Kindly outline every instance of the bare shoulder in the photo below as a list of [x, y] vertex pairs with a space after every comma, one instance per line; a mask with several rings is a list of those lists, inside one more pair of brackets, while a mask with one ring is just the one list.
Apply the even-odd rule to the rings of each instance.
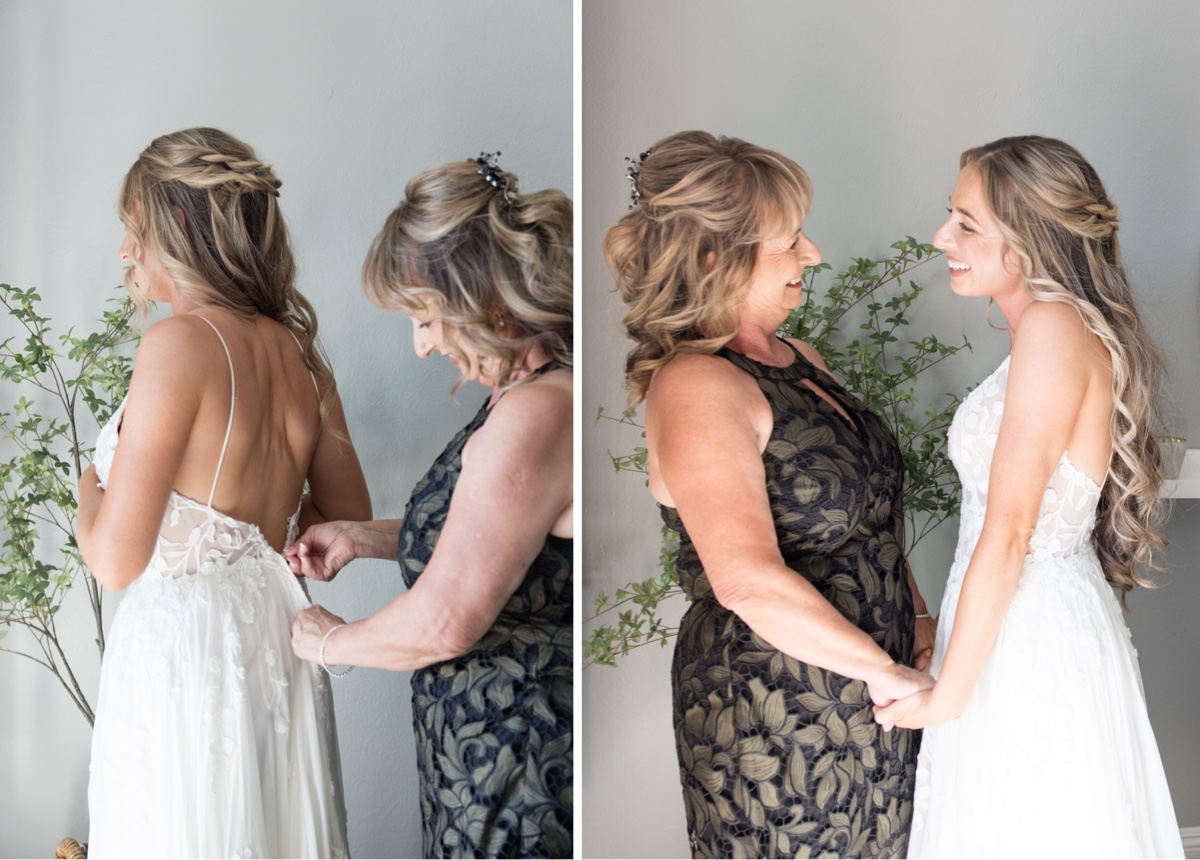
[[1089, 337], [1089, 333], [1079, 312], [1072, 306], [1064, 302], [1036, 301], [1024, 310], [1019, 319], [1020, 336], [1014, 340], [1014, 354], [1017, 348], [1047, 350], [1058, 348], [1083, 346]]
[[502, 436], [509, 443], [524, 448], [543, 447], [561, 437], [571, 438], [573, 414], [573, 373], [568, 368], [549, 372], [536, 379], [508, 390], [492, 407], [487, 420], [477, 434], [490, 442]]
[[199, 377], [210, 362], [219, 360], [223, 366], [226, 362], [226, 357], [220, 341], [203, 319], [187, 314], [169, 316], [154, 323], [143, 331], [135, 362], [135, 372], [140, 370], [142, 375], [166, 373], [174, 378]]
[[748, 387], [758, 390], [750, 376], [739, 369], [732, 363], [716, 355], [694, 354], [682, 354], [673, 358], [654, 373], [647, 395], [647, 404], [683, 402], [706, 402], [711, 406], [744, 394]]
[[796, 339], [789, 338], [788, 343], [795, 347], [803, 357], [816, 367], [826, 373], [831, 375], [823, 357], [816, 349], [807, 343]]

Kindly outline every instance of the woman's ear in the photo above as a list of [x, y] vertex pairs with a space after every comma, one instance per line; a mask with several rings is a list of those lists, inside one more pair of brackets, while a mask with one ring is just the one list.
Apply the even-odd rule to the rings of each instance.
[[181, 228], [186, 228], [186, 217], [184, 212], [180, 206], [176, 205], [172, 205], [172, 211]]
[[704, 257], [704, 270], [706, 275], [711, 273], [715, 267], [716, 263], [716, 256], [715, 251], [709, 250]]

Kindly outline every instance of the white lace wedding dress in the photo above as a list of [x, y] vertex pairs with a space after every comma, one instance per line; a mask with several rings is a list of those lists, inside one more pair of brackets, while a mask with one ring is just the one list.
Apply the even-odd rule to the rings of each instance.
[[[1135, 652], [1116, 597], [1105, 580], [1091, 540], [1101, 489], [1063, 455], [1047, 487], [1018, 588], [993, 647], [961, 717], [925, 731], [919, 758], [909, 857], [1183, 857], [1182, 844], [1157, 745], [1149, 721]], [[931, 671], [940, 672], [952, 628], [963, 578], [983, 525], [993, 453], [1003, 411], [1008, 359], [960, 405], [949, 433], [949, 450], [963, 487], [960, 535], [940, 614]]]
[[[207, 505], [172, 492], [149, 568], [126, 589], [107, 637], [93, 737], [89, 793], [89, 857], [346, 857], [346, 822], [331, 696], [320, 669], [295, 657], [290, 645], [290, 623], [310, 602], [282, 557], [267, 542], [257, 526], [227, 516]], [[107, 482], [117, 444], [123, 403], [99, 435], [94, 459], [101, 486]], [[212, 485], [215, 492], [224, 456], [224, 445]], [[293, 516], [288, 541], [296, 536]]]

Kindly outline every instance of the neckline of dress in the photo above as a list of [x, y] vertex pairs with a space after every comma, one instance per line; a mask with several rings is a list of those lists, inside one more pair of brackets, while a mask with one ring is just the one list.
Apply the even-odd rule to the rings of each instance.
[[[556, 359], [551, 359], [546, 362], [533, 369], [526, 375], [525, 379], [540, 376], [548, 372], [559, 369], [568, 369], [572, 365], [568, 365]], [[493, 402], [491, 396], [485, 399], [481, 412], [489, 413], [512, 388], [502, 390]]]
[[793, 360], [785, 365], [769, 365], [727, 346], [721, 348], [720, 352], [737, 356], [771, 374], [779, 374], [790, 377], [795, 376], [798, 371], [801, 375], [814, 376], [818, 368], [800, 352], [798, 348], [787, 339], [776, 336], [777, 340], [787, 346], [793, 352]]

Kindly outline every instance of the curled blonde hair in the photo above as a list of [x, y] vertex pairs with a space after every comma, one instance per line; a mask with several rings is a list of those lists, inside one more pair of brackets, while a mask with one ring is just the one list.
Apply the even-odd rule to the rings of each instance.
[[337, 391], [333, 375], [317, 340], [317, 318], [311, 303], [294, 287], [296, 268], [286, 225], [277, 204], [281, 183], [269, 166], [258, 160], [252, 148], [227, 133], [213, 128], [190, 128], [156, 138], [141, 154], [124, 178], [118, 198], [118, 213], [133, 241], [134, 266], [128, 268], [123, 282], [143, 320], [150, 302], [136, 282], [136, 269], [147, 246], [153, 249], [168, 276], [185, 296], [200, 305], [216, 305], [248, 319], [261, 313], [285, 325], [297, 335], [307, 366], [321, 382], [321, 419], [325, 425]]
[[492, 186], [481, 174], [476, 159], [442, 165], [415, 176], [406, 185], [405, 196], [373, 241], [363, 266], [364, 291], [373, 304], [411, 316], [428, 314], [441, 317], [449, 350], [467, 372], [479, 370], [479, 362], [494, 359], [500, 389], [517, 383], [509, 379], [515, 362], [532, 348], [540, 347], [552, 361], [573, 367], [573, 208], [569, 197], [555, 189], [520, 195], [515, 174], [499, 171], [507, 190]]
[[961, 167], [973, 166], [981, 176], [986, 197], [1006, 244], [1019, 258], [1028, 293], [1038, 301], [1067, 303], [1078, 311], [1087, 329], [1101, 341], [1111, 357], [1113, 409], [1110, 430], [1113, 450], [1098, 509], [1095, 536], [1096, 549], [1108, 582], [1125, 594], [1137, 585], [1153, 585], [1139, 573], [1139, 565], [1162, 569], [1154, 556], [1165, 544], [1159, 490], [1163, 480], [1160, 449], [1154, 432], [1159, 420], [1162, 356], [1140, 319], [1119, 253], [1117, 206], [1110, 201], [1095, 170], [1074, 148], [1059, 140], [1036, 136], [1008, 137], [962, 153]]
[[761, 240], [773, 231], [798, 229], [807, 215], [812, 195], [810, 179], [798, 164], [780, 154], [735, 138], [719, 137], [698, 130], [673, 134], [653, 144], [639, 166], [636, 179], [637, 203], [606, 235], [602, 249], [628, 309], [623, 319], [628, 336], [636, 343], [625, 361], [630, 406], [644, 399], [654, 372], [681, 353], [713, 354], [733, 338], [739, 326], [738, 299], [753, 273]]

